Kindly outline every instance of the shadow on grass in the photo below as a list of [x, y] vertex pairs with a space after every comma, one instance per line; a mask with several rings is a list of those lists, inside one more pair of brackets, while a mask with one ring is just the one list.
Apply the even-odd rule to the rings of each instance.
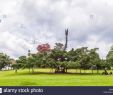
[[68, 73], [70, 72], [65, 73], [61, 73], [47, 72], [21, 72], [15, 73], [15, 72], [11, 74], [7, 74], [10, 76], [15, 75], [15, 76], [20, 75], [103, 75], [100, 73], [92, 73], [94, 74], [90, 73]]
[[21, 82], [19, 85], [26, 86], [30, 86], [33, 85], [31, 86], [36, 85], [38, 84], [35, 82], [23, 81], [25, 82]]

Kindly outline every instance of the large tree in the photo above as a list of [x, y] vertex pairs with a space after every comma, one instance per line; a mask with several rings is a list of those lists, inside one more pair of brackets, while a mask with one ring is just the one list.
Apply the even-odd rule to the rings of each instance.
[[[50, 55], [50, 59], [51, 57], [54, 61], [54, 63], [53, 63], [55, 67], [54, 66], [56, 74], [57, 72], [61, 73], [59, 72], [64, 73], [67, 71], [67, 67], [66, 63], [67, 65], [66, 61], [68, 61], [68, 55], [66, 51], [53, 49]], [[65, 60], [65, 65], [64, 63]]]
[[6, 66], [10, 66], [11, 62], [10, 57], [7, 55], [3, 53], [0, 53], [0, 69], [1, 71], [3, 67], [4, 68]]
[[106, 57], [107, 63], [108, 64], [112, 67], [113, 67], [113, 46], [111, 46], [111, 48]]
[[90, 50], [89, 51], [90, 62], [92, 71], [93, 74], [93, 69], [97, 69], [97, 74], [100, 68], [101, 69], [102, 64], [101, 66], [101, 60], [98, 53], [97, 52], [98, 48], [95, 48]]

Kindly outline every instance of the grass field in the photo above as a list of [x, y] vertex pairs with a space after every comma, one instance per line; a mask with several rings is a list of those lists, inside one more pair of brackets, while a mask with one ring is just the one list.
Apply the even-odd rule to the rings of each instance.
[[[51, 74], [47, 73], [48, 74], [44, 73], [37, 73], [31, 74], [33, 73], [28, 73], [28, 70], [19, 70], [17, 74], [15, 74], [15, 71], [11, 70], [13, 71], [0, 71], [0, 86], [113, 86], [113, 75], [103, 75], [99, 74], [101, 75], [93, 74], [95, 75], [89, 74], [88, 73], [92, 71], [85, 71], [87, 72], [86, 76], [85, 74], [79, 75], [81, 74], [55, 74], [49, 73]], [[50, 69], [39, 69], [38, 71], [38, 68], [36, 72], [50, 72]], [[69, 72], [76, 72], [73, 70], [69, 70]], [[100, 72], [102, 72], [101, 70]]]

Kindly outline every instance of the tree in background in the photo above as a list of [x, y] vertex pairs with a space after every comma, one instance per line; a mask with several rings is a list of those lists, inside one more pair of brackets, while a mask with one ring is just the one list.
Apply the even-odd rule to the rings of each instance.
[[17, 70], [21, 68], [23, 69], [26, 68], [27, 64], [27, 60], [26, 56], [21, 56], [16, 60], [16, 64], [12, 64], [13, 69], [15, 70], [15, 73], [17, 73]]
[[[16, 64], [13, 64], [12, 66], [15, 70], [16, 73], [19, 68], [24, 69], [26, 68], [29, 69], [29, 73], [32, 69], [32, 72], [34, 72], [35, 68], [50, 68], [55, 70], [55, 73], [67, 73], [67, 70], [70, 69], [79, 69], [80, 71], [81, 74], [83, 69], [85, 74], [86, 72], [86, 70], [90, 70], [91, 69], [93, 74], [93, 70], [97, 70], [97, 72], [98, 74], [100, 69], [106, 69], [104, 68], [111, 69], [109, 68], [113, 67], [113, 46], [110, 50], [106, 58], [107, 58], [107, 60], [103, 59], [101, 60], [97, 51], [98, 49], [99, 48], [94, 48], [89, 50], [88, 47], [83, 47], [75, 49], [73, 48], [69, 51], [64, 50], [64, 45], [61, 43], [56, 43], [54, 49], [51, 49], [49, 45], [50, 44], [43, 44], [38, 46], [38, 53], [34, 54], [31, 54], [29, 50], [29, 52], [28, 56], [20, 56], [17, 61], [16, 59]], [[1, 53], [0, 56], [0, 70], [9, 64], [10, 64], [10, 58], [6, 55]]]
[[[69, 50], [69, 54], [68, 52], [69, 56], [70, 61], [71, 61], [77, 64], [77, 65], [74, 65], [78, 67], [77, 68], [79, 67], [80, 71], [81, 74], [81, 70], [84, 69], [85, 72], [85, 69], [89, 68], [87, 67], [89, 62], [88, 63], [89, 58], [87, 54], [87, 47], [81, 47], [83, 48], [79, 48], [75, 50], [73, 48], [70, 52]], [[80, 65], [78, 65], [78, 64], [79, 64]]]
[[55, 45], [54, 49], [57, 50], [63, 50], [64, 49], [64, 45], [61, 43], [55, 43]]
[[22, 67], [18, 60], [16, 60], [16, 63], [11, 65], [12, 67], [15, 71], [16, 74], [18, 70]]
[[7, 67], [5, 66], [10, 66], [11, 62], [10, 57], [7, 55], [3, 53], [0, 53], [0, 70], [3, 70], [1, 69]]
[[108, 65], [109, 64], [111, 67], [112, 69], [113, 65], [113, 46], [111, 46], [111, 48], [106, 57], [106, 61]]
[[90, 50], [89, 51], [90, 62], [92, 71], [93, 74], [93, 70], [96, 69], [97, 69], [97, 74], [100, 68], [101, 70], [101, 60], [98, 53], [97, 52], [98, 48], [95, 48]]
[[51, 49], [50, 50], [50, 45], [47, 43], [45, 44], [38, 45], [37, 50], [39, 50], [37, 51], [41, 53], [45, 52], [49, 52]]

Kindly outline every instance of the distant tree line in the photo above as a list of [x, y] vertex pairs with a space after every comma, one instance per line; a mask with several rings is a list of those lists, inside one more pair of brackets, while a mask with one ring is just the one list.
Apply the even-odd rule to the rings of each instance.
[[93, 74], [96, 69], [98, 74], [99, 70], [112, 69], [113, 65], [113, 45], [111, 48], [106, 57], [106, 59], [101, 59], [97, 51], [98, 51], [98, 48], [89, 49], [86, 47], [77, 48], [77, 49], [72, 48], [71, 50], [67, 51], [64, 50], [64, 45], [60, 43], [56, 43], [54, 49], [51, 49], [49, 45], [50, 44], [47, 44], [39, 45], [37, 49], [38, 49], [38, 53], [34, 54], [31, 54], [31, 53], [27, 56], [21, 56], [17, 59], [15, 64], [12, 64], [10, 58], [5, 54], [1, 53], [0, 56], [0, 70], [6, 66], [10, 66], [14, 69], [16, 73], [18, 69], [29, 69], [29, 72], [34, 72], [34, 68], [50, 68], [55, 70], [55, 73], [66, 73], [68, 69], [79, 69], [79, 70], [81, 74], [81, 70], [84, 70], [85, 73], [85, 70], [91, 70], [91, 71]]

